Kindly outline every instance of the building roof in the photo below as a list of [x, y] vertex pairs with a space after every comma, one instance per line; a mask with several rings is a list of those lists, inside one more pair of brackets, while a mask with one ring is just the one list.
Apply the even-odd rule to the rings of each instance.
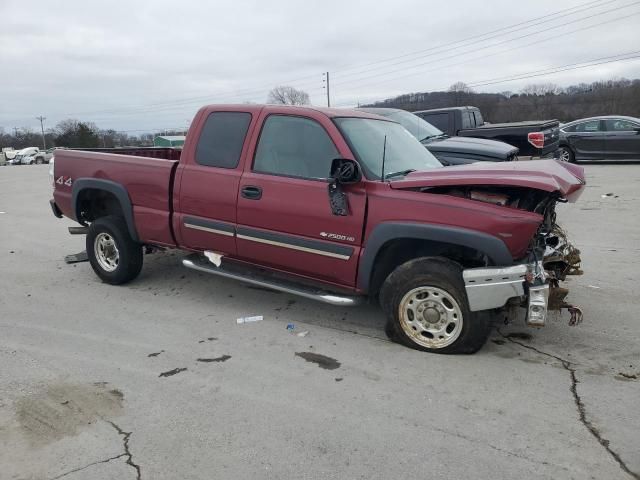
[[162, 135], [154, 137], [157, 138], [155, 139], [160, 138], [170, 141], [184, 141], [186, 137], [183, 135]]

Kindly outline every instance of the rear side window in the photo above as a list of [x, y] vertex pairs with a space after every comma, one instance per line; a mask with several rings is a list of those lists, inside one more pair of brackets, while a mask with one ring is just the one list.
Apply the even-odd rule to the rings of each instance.
[[251, 114], [246, 112], [214, 112], [209, 115], [203, 128], [197, 145], [195, 159], [198, 164], [208, 166], [233, 169], [237, 167], [246, 135], [251, 119]]
[[606, 131], [632, 131], [638, 129], [640, 125], [630, 121], [623, 119], [606, 119], [605, 122], [605, 127]]
[[478, 127], [483, 125], [484, 123], [483, 118], [480, 111], [478, 110], [472, 112], [475, 119], [475, 126]]
[[315, 121], [307, 118], [282, 115], [271, 115], [265, 121], [256, 151], [253, 169], [257, 172], [314, 179], [325, 179], [329, 177], [331, 161], [339, 156], [338, 152], [330, 137], [322, 126]]
[[463, 129], [467, 129], [472, 128], [472, 123], [471, 112], [467, 111], [462, 111], [462, 123], [461, 128]]
[[444, 132], [449, 132], [449, 113], [435, 113], [433, 114], [425, 114], [419, 115], [426, 121], [440, 130]]

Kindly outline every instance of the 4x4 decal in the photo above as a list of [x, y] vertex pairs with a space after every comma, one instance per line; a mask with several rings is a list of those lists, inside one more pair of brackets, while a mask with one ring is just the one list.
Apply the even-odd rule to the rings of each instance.
[[60, 185], [71, 186], [73, 182], [71, 177], [68, 177], [65, 181], [64, 176], [61, 176], [56, 179], [56, 184]]

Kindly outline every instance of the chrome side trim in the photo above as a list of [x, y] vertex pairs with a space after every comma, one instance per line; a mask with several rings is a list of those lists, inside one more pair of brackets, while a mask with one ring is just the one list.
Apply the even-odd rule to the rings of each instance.
[[237, 238], [255, 242], [260, 243], [306, 252], [344, 260], [349, 260], [351, 255], [346, 255], [325, 251], [315, 249], [307, 247], [260, 238], [242, 234], [237, 234]]
[[237, 280], [261, 287], [283, 292], [307, 298], [336, 306], [356, 306], [363, 303], [366, 298], [362, 296], [355, 296], [343, 295], [313, 288], [279, 279], [265, 279], [254, 276], [244, 275], [239, 272], [225, 270], [224, 267], [217, 267], [207, 261], [201, 263], [193, 254], [187, 258], [183, 259], [182, 263], [185, 267], [199, 271]]
[[524, 296], [524, 287], [525, 277], [528, 270], [528, 265], [522, 264], [510, 267], [492, 268], [481, 268], [467, 269], [463, 270], [463, 277], [469, 305], [471, 311], [477, 311], [493, 309], [503, 307], [510, 298]]
[[191, 229], [192, 229], [204, 231], [225, 236], [234, 236], [234, 233], [232, 232], [225, 231], [212, 228], [206, 227], [200, 225], [196, 225], [184, 222], [184, 226]]

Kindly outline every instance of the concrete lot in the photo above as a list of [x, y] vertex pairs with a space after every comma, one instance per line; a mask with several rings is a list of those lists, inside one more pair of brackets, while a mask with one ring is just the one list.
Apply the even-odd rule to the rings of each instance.
[[[543, 330], [532, 330], [519, 323], [501, 327], [478, 354], [471, 356], [442, 356], [417, 352], [385, 340], [382, 314], [374, 307], [344, 310], [188, 271], [180, 266], [180, 252], [146, 256], [142, 275], [130, 285], [117, 287], [101, 284], [87, 263], [65, 265], [63, 256], [83, 250], [84, 238], [66, 234], [70, 221], [53, 218], [47, 204], [51, 192], [46, 166], [0, 167], [0, 479], [207, 479], [220, 478], [373, 479], [478, 478], [619, 479], [640, 478], [640, 323], [638, 319], [640, 236], [640, 165], [586, 165], [589, 185], [579, 203], [559, 207], [559, 218], [583, 253], [585, 276], [572, 278], [570, 299], [585, 310], [584, 324], [567, 327], [568, 314], [553, 318]], [[335, 360], [320, 367], [295, 354], [312, 351]], [[263, 322], [237, 325], [237, 316], [264, 315]], [[301, 338], [286, 331], [288, 322], [309, 335]], [[507, 337], [524, 331], [531, 339]]]

